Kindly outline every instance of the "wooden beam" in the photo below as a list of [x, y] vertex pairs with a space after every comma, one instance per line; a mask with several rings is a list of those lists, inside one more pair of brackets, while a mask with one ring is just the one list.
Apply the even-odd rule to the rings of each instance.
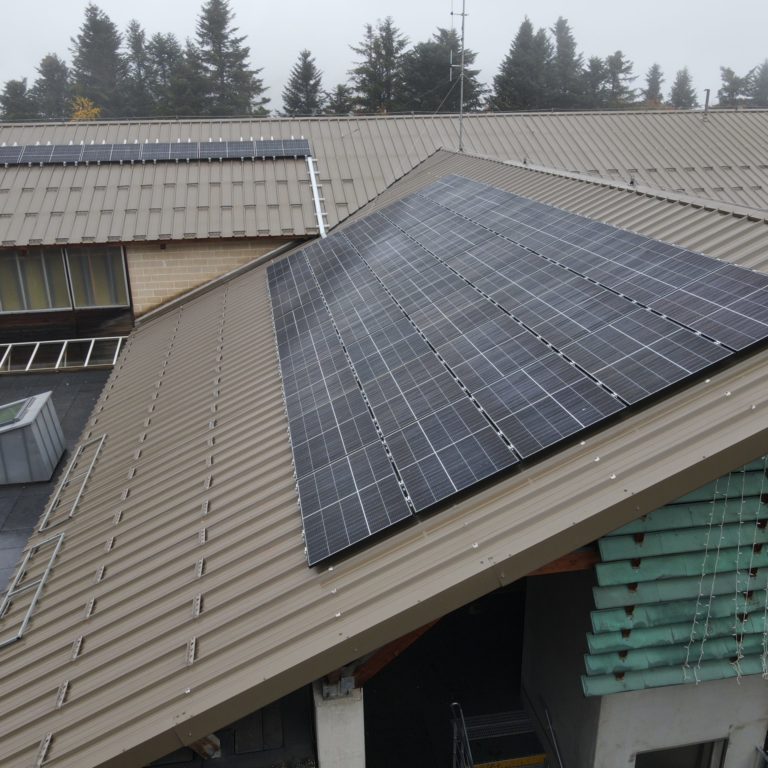
[[354, 674], [356, 687], [361, 687], [395, 659], [404, 651], [438, 622], [434, 621], [415, 630], [380, 648], [376, 651], [356, 669]]
[[589, 570], [597, 563], [600, 562], [600, 556], [596, 549], [588, 549], [584, 548], [567, 554], [535, 570], [528, 574], [530, 576], [537, 576], [558, 573]]

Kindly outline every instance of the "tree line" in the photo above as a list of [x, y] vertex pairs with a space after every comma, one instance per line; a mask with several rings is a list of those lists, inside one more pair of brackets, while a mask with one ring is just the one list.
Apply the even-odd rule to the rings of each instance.
[[[123, 34], [98, 6], [89, 4], [77, 35], [71, 39], [71, 64], [53, 52], [42, 58], [32, 84], [26, 78], [6, 81], [0, 95], [0, 114], [4, 120], [88, 119], [134, 117], [267, 115], [269, 101], [260, 71], [252, 67], [245, 35], [239, 35], [228, 0], [205, 0], [198, 15], [194, 37], [181, 43], [173, 33], [157, 33], [149, 37], [139, 22], [133, 19]], [[615, 109], [634, 107], [691, 109], [700, 106], [688, 67], [678, 70], [665, 96], [663, 69], [655, 62], [645, 74], [644, 87], [635, 87], [634, 63], [619, 49], [604, 58], [580, 53], [568, 20], [560, 16], [550, 29], [536, 29], [526, 16], [490, 85], [479, 82], [475, 51], [464, 49], [464, 109], [472, 111]], [[455, 30], [438, 28], [430, 39], [412, 45], [390, 17], [365, 26], [361, 42], [349, 47], [356, 58], [349, 72], [349, 80], [324, 90], [321, 72], [310, 50], [301, 50], [282, 94], [282, 115], [459, 111], [461, 42]], [[742, 76], [729, 67], [721, 67], [720, 106], [768, 106], [768, 59]]]

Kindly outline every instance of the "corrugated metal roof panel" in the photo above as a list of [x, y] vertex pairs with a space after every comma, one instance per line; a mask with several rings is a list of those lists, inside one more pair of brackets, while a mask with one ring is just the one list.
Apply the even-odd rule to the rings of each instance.
[[[0, 761], [11, 766], [31, 764], [47, 734], [52, 734], [46, 766], [136, 766], [174, 750], [415, 628], [651, 510], [761, 453], [768, 437], [767, 352], [759, 352], [575, 444], [402, 529], [339, 561], [331, 571], [306, 568], [264, 268], [259, 267], [147, 322], [133, 334], [87, 426], [85, 436], [107, 435], [39, 607], [22, 642], [3, 650], [0, 689]], [[442, 152], [391, 191], [392, 197], [450, 171], [473, 174], [523, 193], [562, 195], [570, 188], [579, 206], [586, 186], [607, 200], [643, 195]], [[763, 251], [768, 240], [764, 223], [744, 221], [743, 227], [761, 233]], [[719, 232], [721, 213], [698, 212]], [[67, 681], [67, 700], [57, 709], [57, 691]], [[646, 198], [652, 206], [680, 207], [679, 203]], [[192, 599], [201, 593], [203, 611], [195, 617]], [[197, 654], [190, 665], [187, 648], [194, 637]], [[80, 637], [83, 641], [76, 659], [71, 654]]]
[[[635, 180], [639, 185], [689, 194], [764, 211], [768, 209], [768, 158], [763, 138], [768, 130], [768, 110], [714, 111], [705, 116], [702, 112], [633, 112], [474, 114], [465, 116], [465, 148], [468, 152], [550, 168], [588, 174], [614, 181]], [[330, 227], [342, 221], [439, 148], [455, 148], [458, 137], [456, 115], [421, 116], [342, 117], [291, 119], [144, 121], [28, 125], [0, 124], [0, 143], [43, 143], [201, 140], [299, 136], [308, 138], [318, 162]], [[24, 189], [76, 186], [82, 196], [101, 184], [111, 191], [117, 183], [133, 187], [147, 182], [141, 169], [136, 166], [0, 168], [0, 189], [8, 188], [21, 217], [0, 220], [0, 240], [25, 244], [24, 214], [33, 212], [46, 219], [54, 212], [45, 200], [37, 207], [20, 193]], [[287, 220], [271, 213], [254, 231], [246, 229], [247, 236], [314, 233], [317, 227], [307, 188], [290, 178]], [[283, 167], [303, 180], [303, 161], [282, 160], [224, 164], [245, 186], [255, 179], [264, 185], [267, 198], [275, 202], [284, 196], [278, 189]], [[166, 184], [181, 178], [194, 167], [201, 188], [214, 184], [222, 169], [215, 163], [157, 164]], [[85, 234], [66, 204], [58, 235], [77, 243], [82, 237], [99, 237], [99, 224], [89, 225]], [[210, 211], [201, 217], [200, 228], [190, 229], [190, 220], [185, 221], [186, 236], [204, 237], [222, 230], [217, 221], [222, 211]], [[114, 223], [107, 227], [111, 236], [129, 240], [146, 238], [147, 233], [135, 229], [150, 216], [138, 212], [119, 233]], [[177, 194], [163, 204], [185, 206], [185, 195]], [[174, 227], [157, 223], [157, 233]]]

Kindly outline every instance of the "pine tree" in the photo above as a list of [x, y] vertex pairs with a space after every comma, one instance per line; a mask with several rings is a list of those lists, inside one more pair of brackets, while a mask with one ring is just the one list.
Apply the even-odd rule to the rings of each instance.
[[19, 80], [10, 80], [5, 83], [3, 90], [0, 94], [0, 114], [4, 120], [11, 121], [33, 120], [38, 117], [35, 103], [30, 91], [27, 87], [27, 80], [26, 78]]
[[751, 80], [750, 94], [753, 106], [760, 107], [768, 107], [768, 59], [753, 70], [753, 74]]
[[607, 102], [607, 86], [608, 72], [604, 60], [596, 56], [592, 56], [588, 61], [584, 74], [585, 105], [590, 108], [595, 109], [604, 108]]
[[491, 101], [492, 108], [496, 110], [527, 110], [547, 107], [551, 102], [551, 77], [552, 47], [545, 30], [540, 29], [536, 34], [529, 19], [525, 17], [511, 45], [510, 50], [500, 66], [498, 74], [494, 77], [493, 94]]
[[333, 91], [325, 93], [326, 103], [325, 114], [332, 115], [346, 115], [352, 112], [354, 105], [352, 89], [347, 84], [338, 84]]
[[[461, 60], [460, 39], [454, 30], [439, 28], [430, 41], [419, 43], [403, 57], [403, 82], [401, 107], [406, 110], [425, 112], [458, 112], [460, 91], [459, 68]], [[464, 109], [477, 110], [480, 106], [485, 87], [477, 81], [478, 70], [470, 68], [478, 55], [467, 48], [464, 53]]]
[[166, 34], [157, 33], [149, 39], [146, 46], [147, 66], [147, 86], [154, 114], [167, 116], [177, 114], [175, 90], [176, 81], [180, 78], [184, 67], [184, 52], [177, 38], [171, 33]]
[[554, 52], [552, 60], [552, 91], [553, 101], [551, 106], [558, 109], [571, 109], [579, 106], [583, 103], [584, 95], [584, 63], [583, 56], [577, 52], [575, 39], [567, 20], [560, 16], [551, 30], [554, 38]]
[[677, 72], [670, 94], [670, 105], [678, 109], [691, 109], [698, 106], [698, 101], [687, 66]]
[[125, 93], [126, 106], [125, 114], [131, 116], [146, 117], [154, 112], [154, 105], [150, 85], [150, 63], [145, 32], [137, 20], [130, 20], [125, 36], [126, 50], [125, 62], [126, 66]]
[[289, 116], [318, 114], [322, 109], [324, 97], [321, 87], [322, 72], [318, 70], [310, 51], [305, 49], [300, 52], [298, 60], [292, 69], [288, 82], [283, 92], [284, 113]]
[[196, 37], [199, 61], [207, 92], [205, 96], [207, 114], [223, 116], [267, 113], [262, 106], [269, 101], [262, 96], [265, 89], [262, 80], [257, 77], [260, 70], [249, 69], [249, 47], [243, 44], [246, 38], [236, 35], [238, 28], [232, 26], [234, 15], [229, 6], [229, 0], [208, 0], [203, 4], [197, 23]]
[[365, 27], [364, 38], [358, 46], [352, 46], [352, 50], [363, 59], [350, 72], [353, 87], [356, 93], [356, 102], [361, 109], [367, 112], [387, 113], [398, 108], [401, 96], [403, 75], [402, 68], [404, 51], [408, 43], [407, 38], [401, 34], [390, 16], [383, 21], [379, 20], [375, 27], [369, 23]]
[[646, 74], [646, 88], [641, 90], [641, 93], [646, 106], [655, 108], [661, 106], [663, 101], [663, 96], [661, 87], [664, 80], [662, 71], [658, 63], [653, 63]]
[[749, 96], [751, 81], [752, 71], [744, 76], [738, 76], [733, 69], [726, 67], [720, 67], [722, 85], [718, 92], [718, 97], [719, 105], [725, 107], [733, 107], [744, 103]]
[[55, 54], [49, 54], [44, 56], [37, 68], [38, 76], [31, 90], [31, 94], [35, 102], [40, 117], [47, 119], [66, 119], [70, 112], [71, 106], [71, 91], [69, 81], [69, 70], [65, 62]]
[[169, 98], [165, 106], [166, 114], [193, 117], [210, 114], [210, 98], [208, 90], [209, 82], [204, 72], [200, 51], [191, 41], [187, 40], [184, 50], [179, 60], [171, 71], [171, 80], [168, 94]]
[[115, 25], [103, 11], [93, 4], [89, 4], [85, 10], [85, 19], [76, 38], [72, 39], [73, 49], [72, 76], [75, 93], [92, 99], [103, 111], [104, 116], [111, 117], [119, 116], [124, 113], [124, 94], [125, 64], [120, 52], [122, 38]]
[[606, 83], [607, 87], [607, 100], [606, 107], [611, 108], [622, 108], [634, 104], [635, 90], [628, 85], [636, 78], [632, 75], [633, 65], [631, 61], [625, 58], [621, 50], [618, 50], [613, 54], [605, 58], [605, 64], [607, 75]]

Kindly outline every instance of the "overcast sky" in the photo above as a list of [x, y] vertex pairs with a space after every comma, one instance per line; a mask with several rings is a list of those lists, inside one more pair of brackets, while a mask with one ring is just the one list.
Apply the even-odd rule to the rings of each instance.
[[[644, 87], [644, 75], [652, 63], [659, 62], [665, 74], [665, 97], [678, 69], [688, 65], [701, 103], [705, 87], [711, 88], [713, 101], [720, 86], [719, 66], [729, 66], [742, 75], [768, 57], [768, 2], [764, 0], [645, 0], [631, 3], [614, 0], [539, 0], [527, 4], [510, 0], [467, 0], [466, 46], [478, 53], [477, 65], [481, 70], [480, 80], [490, 84], [525, 14], [536, 27], [551, 27], [560, 14], [570, 21], [580, 52], [604, 57], [619, 48], [634, 64], [635, 86]], [[282, 109], [282, 90], [300, 50], [308, 47], [324, 74], [323, 85], [328, 90], [346, 78], [356, 56], [348, 47], [361, 41], [364, 24], [389, 15], [412, 43], [428, 39], [437, 27], [451, 27], [451, 11], [461, 11], [461, 0], [298, 0], [282, 1], [229, 0], [240, 34], [247, 34], [253, 67], [260, 67], [272, 109]], [[36, 77], [35, 67], [46, 53], [54, 52], [71, 62], [70, 39], [78, 33], [86, 3], [81, 0], [0, 0], [3, 21], [0, 33], [0, 81], [28, 77], [30, 84]], [[193, 35], [201, 2], [182, 0], [103, 0], [97, 3], [123, 31], [131, 18], [136, 18], [149, 34], [172, 31], [180, 40]]]

